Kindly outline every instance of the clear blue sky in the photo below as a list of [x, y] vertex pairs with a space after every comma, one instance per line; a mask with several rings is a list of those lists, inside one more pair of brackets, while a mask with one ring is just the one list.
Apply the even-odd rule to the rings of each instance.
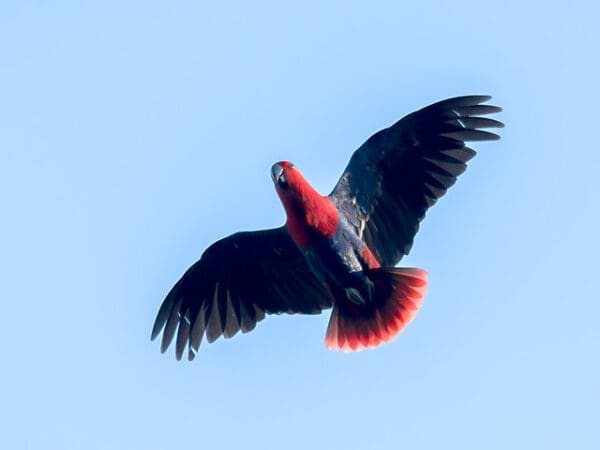
[[[2, 2], [0, 9], [0, 264], [2, 358], [0, 416], [2, 449], [162, 449], [179, 448], [312, 449], [531, 449], [600, 448], [600, 307], [598, 289], [600, 151], [597, 143], [600, 69], [598, 59], [600, 9], [595, 2], [446, 1], [382, 2], [245, 2], [131, 1], [37, 1]], [[411, 111], [443, 97], [488, 92], [505, 111], [498, 117], [506, 123], [501, 142], [476, 145], [479, 155], [449, 194], [431, 210], [404, 265], [423, 267], [430, 273], [430, 289], [418, 318], [397, 340], [374, 351], [351, 354], [328, 352], [323, 344], [328, 315], [269, 317], [251, 333], [203, 347], [195, 362], [176, 362], [172, 351], [162, 356], [149, 334], [158, 307], [167, 290], [212, 241], [235, 231], [281, 225], [285, 218], [268, 174], [272, 162], [292, 159], [321, 192], [329, 192], [353, 152], [369, 135]]]

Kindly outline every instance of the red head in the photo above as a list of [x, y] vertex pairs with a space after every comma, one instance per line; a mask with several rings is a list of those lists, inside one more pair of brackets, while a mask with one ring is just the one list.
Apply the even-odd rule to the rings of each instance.
[[310, 188], [310, 186], [297, 168], [295, 168], [294, 164], [288, 161], [281, 161], [274, 164], [271, 169], [271, 176], [280, 198], [296, 196], [306, 189], [306, 187]]

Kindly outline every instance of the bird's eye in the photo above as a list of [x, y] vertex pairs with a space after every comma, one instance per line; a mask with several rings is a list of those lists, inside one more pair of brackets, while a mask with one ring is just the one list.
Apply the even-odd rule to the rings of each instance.
[[295, 167], [293, 163], [290, 162], [288, 167], [291, 169], [293, 169]]

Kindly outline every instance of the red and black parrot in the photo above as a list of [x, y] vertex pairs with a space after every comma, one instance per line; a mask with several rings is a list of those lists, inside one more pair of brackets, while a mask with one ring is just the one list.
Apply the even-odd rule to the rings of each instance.
[[209, 343], [222, 336], [229, 339], [239, 331], [249, 332], [268, 314], [316, 314], [333, 307], [325, 338], [326, 348], [350, 351], [375, 347], [394, 338], [415, 316], [422, 303], [427, 285], [427, 274], [423, 269], [394, 267], [408, 253], [425, 213], [455, 182], [475, 153], [465, 142], [500, 139], [498, 135], [481, 129], [503, 127], [502, 122], [482, 116], [499, 112], [501, 108], [484, 103], [490, 100], [490, 96], [463, 96], [440, 101], [406, 116], [391, 126], [374, 134], [354, 153], [336, 186], [328, 196], [319, 195], [294, 164], [288, 161], [277, 162], [271, 169], [272, 179], [287, 216], [285, 225], [273, 229], [236, 233], [212, 244], [171, 289], [159, 309], [152, 332], [152, 340], [163, 330], [161, 352], [166, 351], [176, 334], [176, 358], [180, 360], [187, 347], [189, 360], [194, 358], [204, 336]]

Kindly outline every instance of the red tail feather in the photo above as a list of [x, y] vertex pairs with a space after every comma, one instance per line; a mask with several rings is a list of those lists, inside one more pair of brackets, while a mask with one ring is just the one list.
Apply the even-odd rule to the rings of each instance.
[[394, 268], [390, 269], [374, 269], [367, 272], [368, 277], [374, 282], [375, 286], [373, 301], [367, 305], [361, 306], [351, 304], [347, 301], [335, 301], [325, 340], [327, 349], [335, 349], [345, 351], [352, 351], [376, 347], [395, 338], [416, 315], [422, 305], [427, 286], [427, 274], [424, 270], [416, 268]]

